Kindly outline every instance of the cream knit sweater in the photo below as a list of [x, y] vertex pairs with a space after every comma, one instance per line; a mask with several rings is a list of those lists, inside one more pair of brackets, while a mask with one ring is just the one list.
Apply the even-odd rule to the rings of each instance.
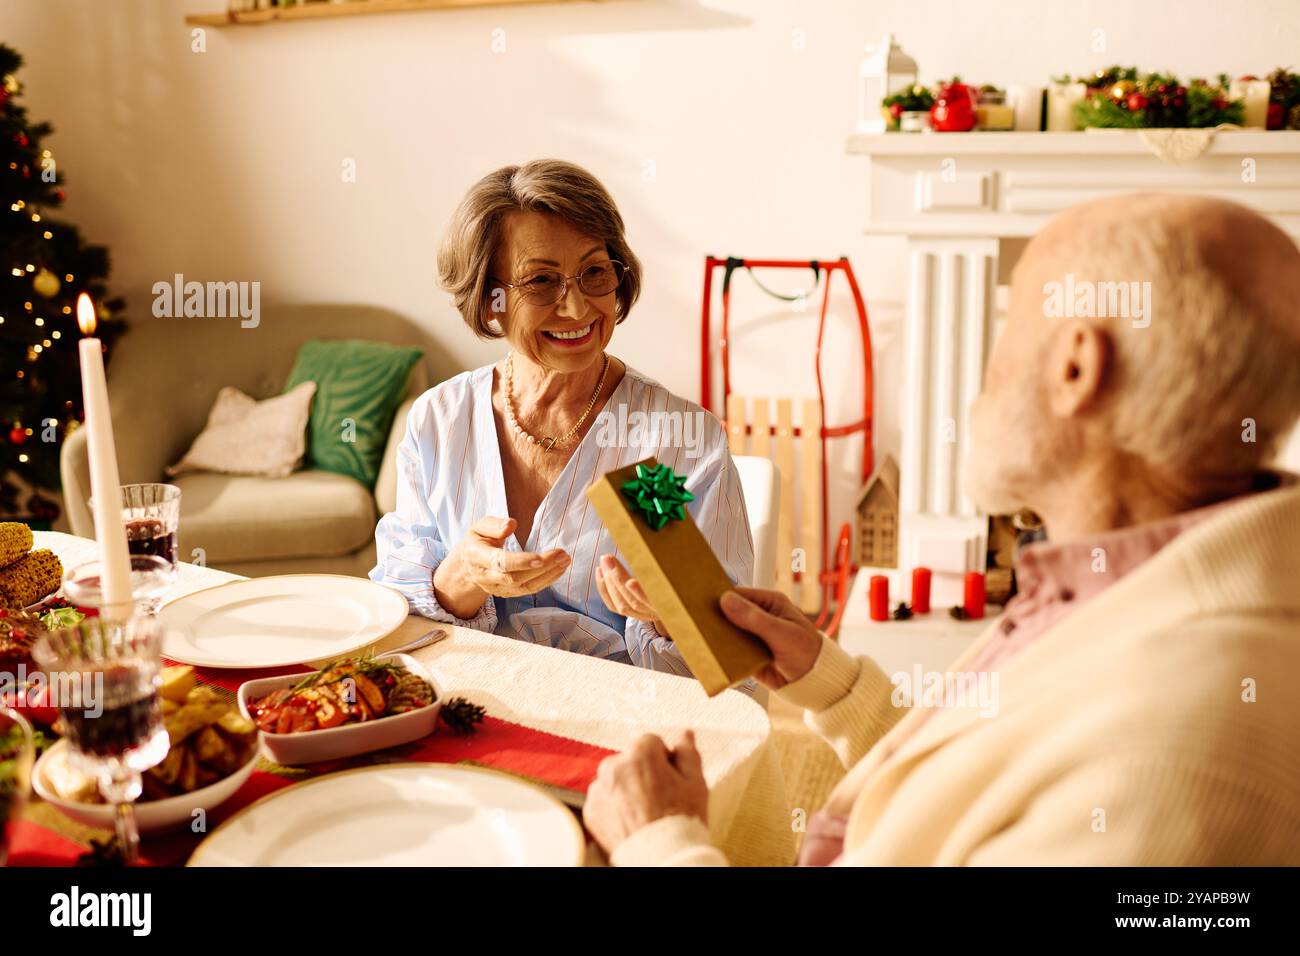
[[[891, 704], [892, 683], [879, 668], [825, 640], [813, 671], [779, 693], [807, 710], [806, 722], [833, 745], [849, 771], [827, 805], [849, 817], [841, 865], [1300, 865], [1300, 485], [1249, 496], [1193, 527], [1008, 661], [1001, 671], [997, 716], [981, 716], [978, 708], [944, 708], [911, 732], [919, 711], [905, 715]], [[726, 858], [708, 844], [707, 829], [695, 818], [674, 815], [633, 833], [612, 855], [616, 865], [725, 865]], [[997, 631], [991, 627], [950, 670], [957, 672]]]

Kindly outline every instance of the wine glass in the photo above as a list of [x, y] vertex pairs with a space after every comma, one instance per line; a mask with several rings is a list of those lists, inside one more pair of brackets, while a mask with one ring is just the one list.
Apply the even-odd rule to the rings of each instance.
[[[142, 612], [152, 616], [156, 614], [167, 591], [177, 578], [178, 570], [177, 545], [181, 489], [174, 485], [162, 483], [134, 483], [120, 486], [120, 503], [122, 519], [133, 570], [146, 566], [133, 560], [138, 556], [155, 556], [168, 563], [171, 573], [160, 593], [144, 598], [136, 597], [137, 602], [143, 601]], [[94, 496], [88, 500], [89, 507], [94, 508]], [[161, 585], [161, 580], [152, 583]]]
[[32, 653], [46, 675], [65, 727], [73, 764], [97, 780], [101, 796], [115, 808], [115, 830], [124, 861], [129, 865], [137, 859], [139, 838], [132, 804], [142, 792], [142, 772], [160, 763], [169, 751], [169, 737], [163, 722], [159, 691], [163, 629], [158, 620], [137, 615], [125, 622], [108, 621], [101, 617], [89, 617], [71, 627], [49, 631], [37, 644]]
[[29, 792], [32, 767], [34, 760], [34, 747], [31, 727], [19, 713], [11, 709], [0, 706], [0, 867], [6, 864], [8, 854], [10, 825], [21, 813]]
[[122, 515], [131, 554], [157, 555], [167, 560], [175, 568], [177, 561], [177, 540], [181, 489], [174, 485], [162, 483], [138, 483], [121, 485]]
[[[162, 600], [176, 579], [176, 567], [163, 557], [155, 555], [130, 555], [132, 599], [138, 613], [148, 617], [155, 617]], [[67, 569], [64, 578], [64, 591], [70, 601], [80, 607], [103, 608], [102, 583], [102, 564], [98, 558]]]

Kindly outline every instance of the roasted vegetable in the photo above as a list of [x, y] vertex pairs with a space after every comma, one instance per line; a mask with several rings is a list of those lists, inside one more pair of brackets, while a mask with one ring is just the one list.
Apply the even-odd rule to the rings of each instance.
[[63, 572], [59, 559], [48, 548], [28, 553], [7, 567], [0, 569], [0, 607], [11, 608], [24, 608], [51, 594], [59, 588]]
[[32, 531], [28, 525], [18, 522], [0, 522], [0, 568], [6, 568], [20, 559], [32, 549], [34, 542]]
[[427, 681], [391, 660], [380, 661], [365, 657], [331, 662], [291, 687], [281, 688], [258, 700], [248, 701], [248, 708], [258, 728], [267, 733], [296, 733], [334, 728], [347, 723], [361, 723], [429, 706], [434, 700], [434, 690]]
[[184, 703], [196, 684], [193, 666], [186, 665], [175, 665], [162, 668], [160, 692], [161, 696], [164, 700], [179, 703]]
[[36, 615], [19, 609], [10, 609], [0, 608], [0, 672], [16, 673], [21, 663], [30, 671], [36, 669], [30, 652], [37, 641], [47, 630]]
[[[164, 721], [171, 743], [169, 751], [161, 763], [143, 773], [143, 800], [154, 800], [181, 795], [212, 784], [236, 771], [250, 760], [257, 743], [257, 729], [239, 713], [233, 702], [211, 687], [192, 686], [181, 700], [162, 698]], [[56, 763], [46, 775], [52, 786], [62, 798], [78, 802], [101, 802], [95, 780], [73, 768], [66, 760]], [[173, 696], [187, 681], [192, 685], [193, 675], [191, 668], [167, 668], [171, 673], [164, 679]]]

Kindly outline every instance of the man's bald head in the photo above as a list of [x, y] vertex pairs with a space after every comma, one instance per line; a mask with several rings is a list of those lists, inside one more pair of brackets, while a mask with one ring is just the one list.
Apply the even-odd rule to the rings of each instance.
[[[986, 507], [1032, 506], [1025, 491], [1111, 452], [1187, 488], [1225, 484], [1254, 472], [1300, 418], [1300, 248], [1270, 221], [1240, 205], [1211, 198], [1162, 194], [1136, 194], [1094, 200], [1057, 215], [1028, 245], [1013, 277], [1009, 320], [990, 358], [983, 392], [974, 409], [970, 494]], [[1009, 454], [981, 446], [996, 444], [994, 419], [1014, 420], [1025, 439], [1017, 460], [1002, 466]]]
[[[1139, 268], [1158, 275], [1160, 260], [1166, 262], [1166, 279], [1187, 280], [1189, 270], [1222, 284], [1245, 316], [1263, 321], [1300, 343], [1300, 250], [1287, 234], [1263, 216], [1239, 204], [1205, 196], [1141, 193], [1101, 198], [1074, 207], [1053, 218], [1028, 246], [1017, 270], [1027, 269], [1039, 274], [1072, 272], [1077, 276], [1102, 281], [1133, 277]], [[1141, 262], [1155, 256], [1157, 265]], [[1123, 271], [1125, 276], [1105, 273]]]

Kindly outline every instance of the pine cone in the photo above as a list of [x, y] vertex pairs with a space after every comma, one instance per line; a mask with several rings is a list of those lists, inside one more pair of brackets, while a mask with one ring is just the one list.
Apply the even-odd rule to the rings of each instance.
[[475, 732], [478, 724], [482, 722], [485, 714], [484, 708], [471, 703], [463, 697], [455, 697], [445, 702], [440, 713], [441, 718], [452, 730], [456, 735], [466, 735]]

